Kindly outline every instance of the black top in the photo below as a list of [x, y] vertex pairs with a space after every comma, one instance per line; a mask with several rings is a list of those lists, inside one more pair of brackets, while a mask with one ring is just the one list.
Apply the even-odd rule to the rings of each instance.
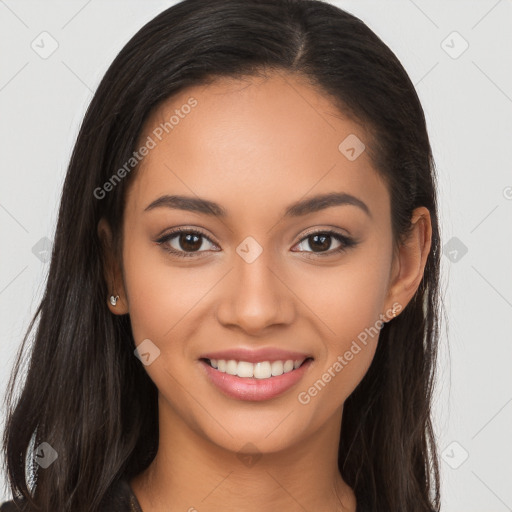
[[[105, 497], [98, 512], [143, 512], [137, 499], [126, 479], [121, 479], [116, 482]], [[0, 504], [0, 512], [19, 512], [18, 508], [15, 504], [13, 500]]]

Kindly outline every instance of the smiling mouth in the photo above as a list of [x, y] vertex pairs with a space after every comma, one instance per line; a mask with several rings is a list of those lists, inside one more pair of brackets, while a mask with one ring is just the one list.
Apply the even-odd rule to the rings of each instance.
[[246, 378], [267, 379], [295, 371], [308, 361], [313, 360], [312, 356], [304, 359], [294, 360], [290, 359], [286, 360], [264, 361], [253, 363], [245, 361], [230, 360], [201, 358], [200, 360], [206, 363], [217, 371], [242, 378]]

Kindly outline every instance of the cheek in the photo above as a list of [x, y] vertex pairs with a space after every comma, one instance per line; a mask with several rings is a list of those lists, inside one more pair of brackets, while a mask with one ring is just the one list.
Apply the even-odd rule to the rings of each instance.
[[187, 316], [200, 308], [201, 301], [209, 292], [218, 277], [214, 276], [204, 268], [192, 267], [188, 269], [184, 266], [180, 267], [166, 259], [166, 255], [163, 249], [149, 245], [145, 248], [142, 244], [132, 243], [128, 239], [124, 256], [125, 288], [129, 303], [129, 312], [134, 338], [137, 343], [149, 337], [158, 347], [163, 347], [174, 339], [186, 324]]
[[[315, 289], [320, 291], [308, 305], [318, 316], [317, 324], [323, 334], [322, 339], [323, 345], [315, 374], [310, 382], [306, 383], [309, 388], [302, 387], [300, 391], [305, 392], [304, 400], [299, 402], [316, 401], [315, 408], [322, 410], [327, 414], [343, 403], [363, 378], [372, 362], [378, 342], [380, 330], [384, 324], [380, 316], [384, 311], [384, 299], [386, 295], [390, 260], [385, 254], [369, 251], [361, 253], [334, 271], [332, 269], [322, 277], [316, 272]], [[312, 284], [312, 279], [303, 281], [305, 287]]]
[[374, 325], [384, 311], [384, 302], [387, 292], [390, 260], [386, 253], [376, 252], [368, 243], [366, 248], [348, 255], [341, 265], [334, 267], [320, 269], [312, 267], [305, 272], [300, 279], [294, 279], [298, 286], [297, 295], [305, 300], [311, 311], [318, 315], [318, 322], [323, 325], [327, 337], [332, 345], [342, 349], [345, 343], [365, 329]]
[[359, 292], [350, 293], [347, 287], [329, 306], [324, 318], [330, 329], [324, 329], [323, 349], [317, 362], [315, 371], [298, 391], [297, 399], [300, 404], [305, 405], [311, 404], [313, 415], [320, 424], [333, 414], [345, 401], [363, 379], [371, 364], [376, 350], [382, 323], [378, 321], [377, 305], [374, 296]]

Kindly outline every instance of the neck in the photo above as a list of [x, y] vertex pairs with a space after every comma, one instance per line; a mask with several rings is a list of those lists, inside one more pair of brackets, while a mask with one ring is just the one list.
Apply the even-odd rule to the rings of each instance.
[[274, 510], [285, 512], [312, 510], [316, 512], [356, 512], [354, 493], [339, 474], [337, 458], [342, 409], [313, 436], [301, 440], [300, 445], [290, 446], [277, 452], [263, 453], [247, 448], [237, 453], [219, 446], [200, 433], [192, 429], [159, 397], [159, 446], [157, 455], [148, 468], [131, 481], [130, 485], [144, 512], [170, 512], [179, 511], [204, 512], [220, 510], [224, 512]]

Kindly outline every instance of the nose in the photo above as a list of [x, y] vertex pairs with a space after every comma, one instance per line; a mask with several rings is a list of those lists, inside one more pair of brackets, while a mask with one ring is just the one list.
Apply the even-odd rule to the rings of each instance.
[[269, 258], [267, 253], [271, 251], [264, 251], [250, 264], [241, 257], [235, 256], [235, 266], [226, 279], [217, 311], [217, 320], [226, 327], [235, 326], [247, 333], [253, 335], [261, 334], [273, 326], [284, 326], [292, 323], [295, 315], [294, 296], [284, 271]]

